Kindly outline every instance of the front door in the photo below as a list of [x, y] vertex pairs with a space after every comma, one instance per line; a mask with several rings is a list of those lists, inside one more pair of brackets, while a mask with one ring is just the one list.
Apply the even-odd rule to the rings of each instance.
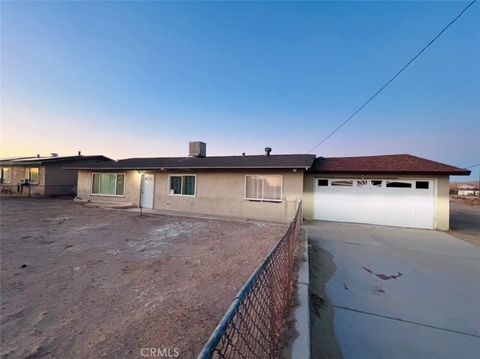
[[153, 209], [154, 193], [154, 174], [142, 174], [141, 193], [141, 206], [142, 208], [146, 208]]

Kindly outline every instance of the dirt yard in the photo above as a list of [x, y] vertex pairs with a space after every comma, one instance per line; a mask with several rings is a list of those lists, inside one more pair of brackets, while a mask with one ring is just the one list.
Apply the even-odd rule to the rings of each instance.
[[450, 212], [451, 216], [450, 221], [450, 234], [456, 237], [464, 240], [477, 246], [480, 246], [480, 200], [473, 198], [469, 198], [465, 199], [452, 197], [450, 199]]
[[5, 358], [37, 358], [44, 357], [67, 358], [141, 358], [141, 348], [170, 348], [170, 354], [178, 350], [180, 358], [192, 358], [196, 356], [232, 301], [236, 293], [287, 228], [282, 225], [150, 215], [141, 217], [137, 213], [83, 207], [68, 200], [24, 199], [1, 199], [1, 355]]

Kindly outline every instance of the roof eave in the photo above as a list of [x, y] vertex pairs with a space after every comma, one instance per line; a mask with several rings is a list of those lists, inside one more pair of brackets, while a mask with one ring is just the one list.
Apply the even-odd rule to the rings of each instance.
[[165, 170], [212, 170], [217, 169], [224, 170], [247, 169], [282, 169], [289, 170], [293, 169], [302, 170], [308, 170], [311, 168], [308, 166], [252, 166], [221, 167], [217, 166], [213, 167], [163, 167], [155, 166], [151, 167], [145, 166], [139, 167], [135, 166], [115, 167], [91, 167], [67, 166], [63, 169], [72, 170], [135, 170], [139, 171], [150, 170], [156, 170], [160, 171]]
[[34, 160], [23, 161], [17, 160], [11, 161], [0, 161], [0, 165], [5, 166], [32, 166], [39, 165], [60, 164], [63, 162], [73, 162], [90, 161], [94, 161], [98, 160], [108, 162], [114, 161], [106, 156], [100, 155], [95, 156], [73, 156], [69, 158], [49, 158]]
[[372, 171], [350, 170], [319, 170], [311, 169], [307, 172], [315, 174], [344, 174], [367, 175], [452, 175], [467, 176], [471, 174], [471, 171], [467, 170], [443, 171]]

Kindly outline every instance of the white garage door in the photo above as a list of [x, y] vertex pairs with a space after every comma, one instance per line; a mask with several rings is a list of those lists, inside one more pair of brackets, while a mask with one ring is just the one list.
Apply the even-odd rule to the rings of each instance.
[[404, 227], [434, 229], [434, 181], [421, 179], [417, 180], [392, 180], [337, 179], [315, 178], [314, 218], [319, 220], [374, 224]]

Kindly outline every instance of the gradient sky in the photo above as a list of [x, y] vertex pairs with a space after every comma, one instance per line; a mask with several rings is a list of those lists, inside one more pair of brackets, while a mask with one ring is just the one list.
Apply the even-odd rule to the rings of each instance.
[[[114, 157], [187, 155], [189, 140], [205, 140], [208, 155], [259, 154], [267, 144], [276, 153], [306, 153], [379, 88], [466, 6], [467, 2], [315, 2], [249, 3], [61, 2], [1, 2], [1, 156], [58, 153], [103, 154]], [[315, 151], [319, 156], [334, 156], [409, 153], [463, 167], [480, 162], [480, 4], [476, 4], [410, 67], [347, 126]], [[478, 178], [478, 167], [473, 177]]]

